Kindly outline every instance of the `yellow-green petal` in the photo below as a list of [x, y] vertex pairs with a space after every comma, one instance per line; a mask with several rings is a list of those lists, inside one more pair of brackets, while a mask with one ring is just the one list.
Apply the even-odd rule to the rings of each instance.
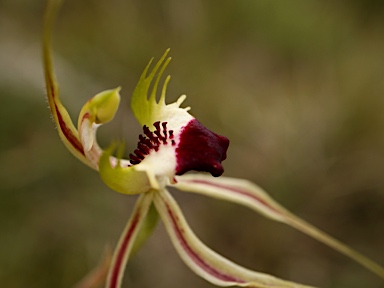
[[61, 1], [56, 0], [56, 1], [48, 1], [44, 22], [43, 41], [43, 63], [46, 87], [48, 101], [52, 117], [57, 127], [58, 132], [61, 139], [69, 151], [76, 157], [88, 165], [92, 166], [85, 156], [82, 145], [80, 141], [78, 132], [75, 127], [66, 109], [61, 102], [59, 94], [59, 89], [54, 72], [51, 48], [51, 38], [53, 22], [54, 22], [59, 5]]

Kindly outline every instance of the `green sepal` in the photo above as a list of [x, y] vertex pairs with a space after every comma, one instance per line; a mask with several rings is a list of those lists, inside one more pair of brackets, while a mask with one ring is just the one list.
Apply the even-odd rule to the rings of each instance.
[[142, 227], [134, 243], [131, 254], [133, 256], [139, 251], [146, 241], [152, 234], [158, 223], [159, 216], [157, 211], [153, 204], [152, 204], [144, 221], [142, 225]]

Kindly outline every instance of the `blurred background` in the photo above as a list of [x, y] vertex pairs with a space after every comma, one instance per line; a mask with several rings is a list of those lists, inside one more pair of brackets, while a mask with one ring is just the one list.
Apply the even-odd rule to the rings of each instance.
[[[63, 101], [75, 121], [83, 104], [98, 92], [121, 85], [123, 101], [115, 120], [100, 130], [99, 141], [104, 147], [114, 139], [126, 138], [128, 151], [133, 150], [141, 129], [133, 117], [128, 105], [131, 94], [143, 69], [151, 57], [159, 58], [169, 46], [173, 60], [166, 72], [173, 76], [167, 95], [170, 102], [185, 92], [188, 96], [185, 104], [192, 107], [191, 113], [212, 130], [229, 138], [231, 142], [224, 175], [249, 179], [262, 186], [276, 199], [295, 213], [383, 265], [384, 255], [384, 2], [378, 0], [312, 1], [301, 0], [287, 1], [140, 0], [82, 1], [69, 0], [64, 3], [54, 30], [54, 58]], [[107, 188], [96, 174], [68, 153], [60, 141], [50, 117], [45, 96], [41, 64], [41, 30], [45, 1], [0, 0], [0, 234], [0, 282], [2, 287], [71, 287], [98, 263], [107, 244], [114, 246], [130, 214], [135, 197], [118, 194]], [[190, 224], [198, 236], [211, 247], [236, 262], [250, 268], [292, 280], [321, 287], [375, 288], [384, 287], [384, 281], [342, 255], [290, 228], [266, 219], [245, 208], [197, 195], [172, 191], [182, 207]], [[123, 287], [214, 287], [190, 271], [178, 258], [161, 223], [154, 234], [129, 264]]]

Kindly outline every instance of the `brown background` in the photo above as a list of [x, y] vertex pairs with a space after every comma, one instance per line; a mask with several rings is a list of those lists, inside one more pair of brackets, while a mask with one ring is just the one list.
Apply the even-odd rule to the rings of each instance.
[[[170, 46], [173, 60], [167, 71], [173, 75], [167, 98], [173, 100], [183, 93], [189, 95], [185, 103], [192, 107], [191, 113], [209, 128], [231, 139], [225, 175], [249, 179], [262, 186], [289, 209], [382, 264], [384, 260], [384, 6], [382, 1], [313, 1], [299, 0], [289, 1], [137, 0], [83, 1], [67, 0], [63, 7], [54, 30], [55, 61], [63, 99], [75, 121], [83, 103], [100, 91], [122, 85], [123, 103], [114, 122], [101, 130], [100, 141], [104, 146], [114, 139], [127, 138], [128, 151], [133, 149], [140, 129], [128, 108], [129, 98], [142, 70], [152, 56], [158, 57]], [[0, 236], [0, 282], [2, 287], [70, 287], [97, 263], [106, 244], [114, 245], [129, 215], [135, 197], [118, 194], [106, 188], [97, 175], [70, 155], [59, 140], [49, 115], [45, 98], [40, 55], [41, 25], [45, 1], [0, 0]], [[196, 233], [214, 249], [249, 268], [317, 286], [343, 288], [384, 287], [383, 281], [345, 257], [289, 228], [265, 219], [242, 207], [200, 196], [173, 191]], [[123, 287], [213, 287], [186, 268], [174, 251], [161, 224], [152, 237], [129, 264]]]

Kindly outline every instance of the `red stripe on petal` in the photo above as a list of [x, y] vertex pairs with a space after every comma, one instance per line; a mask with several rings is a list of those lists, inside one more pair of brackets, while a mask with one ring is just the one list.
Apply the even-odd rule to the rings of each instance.
[[165, 202], [168, 214], [171, 219], [176, 235], [180, 243], [185, 251], [194, 262], [203, 270], [214, 277], [220, 280], [230, 282], [243, 283], [247, 282], [227, 274], [221, 272], [213, 267], [202, 258], [199, 255], [189, 244], [184, 236], [185, 232], [183, 228], [179, 226], [179, 219], [177, 215], [175, 215], [167, 202]]
[[278, 214], [281, 214], [281, 212], [269, 204], [268, 202], [261, 198], [240, 188], [228, 186], [221, 184], [213, 183], [209, 181], [203, 180], [185, 180], [188, 182], [198, 183], [213, 186], [222, 189], [227, 190], [243, 195], [252, 199], [267, 207]]
[[83, 146], [82, 145], [78, 139], [66, 125], [65, 121], [64, 121], [62, 116], [56, 104], [55, 105], [55, 111], [57, 116], [58, 122], [60, 129], [68, 141], [74, 148], [75, 149], [83, 155], [85, 155], [84, 152]]
[[140, 219], [140, 212], [139, 212], [137, 213], [136, 213], [132, 221], [131, 225], [126, 234], [123, 240], [116, 258], [115, 262], [112, 264], [113, 266], [112, 270], [110, 283], [108, 287], [111, 288], [116, 288], [118, 284], [119, 280], [119, 276], [121, 273], [121, 268], [125, 254], [126, 254], [126, 250], [130, 243], [130, 241]]

